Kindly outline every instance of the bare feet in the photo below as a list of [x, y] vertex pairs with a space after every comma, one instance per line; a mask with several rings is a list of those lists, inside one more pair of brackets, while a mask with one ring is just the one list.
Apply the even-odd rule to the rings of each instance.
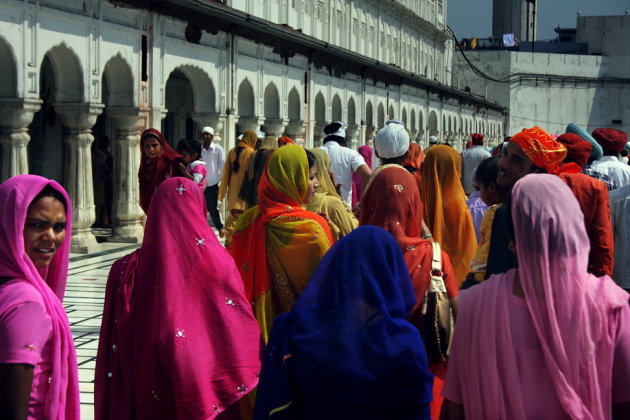
[[225, 231], [224, 229], [220, 229], [219, 232], [219, 234], [220, 238], [224, 238], [225, 236]]

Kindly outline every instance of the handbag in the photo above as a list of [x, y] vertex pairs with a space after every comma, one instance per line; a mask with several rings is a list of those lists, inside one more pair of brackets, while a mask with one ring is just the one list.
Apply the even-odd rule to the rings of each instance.
[[449, 355], [454, 325], [454, 321], [449, 300], [443, 278], [440, 247], [437, 242], [432, 242], [433, 253], [432, 257], [431, 278], [429, 286], [423, 298], [421, 328], [421, 334], [425, 347], [429, 364], [441, 361], [446, 361]]

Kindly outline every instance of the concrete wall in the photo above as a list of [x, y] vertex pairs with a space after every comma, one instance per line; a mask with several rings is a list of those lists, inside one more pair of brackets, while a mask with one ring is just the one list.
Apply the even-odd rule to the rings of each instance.
[[[552, 134], [564, 133], [566, 126], [572, 122], [590, 131], [599, 127], [610, 127], [630, 132], [630, 102], [627, 98], [630, 91], [630, 60], [626, 57], [609, 57], [501, 51], [490, 51], [470, 52], [466, 51], [466, 55], [474, 65], [493, 78], [503, 80], [512, 75], [511, 83], [500, 83], [483, 79], [473, 73], [460, 55], [456, 56], [454, 68], [454, 83], [459, 83], [462, 88], [466, 83], [473, 94], [493, 100], [511, 109], [506, 134], [512, 134], [526, 127], [538, 125]], [[613, 124], [612, 120], [622, 120], [623, 124]]]
[[589, 54], [594, 54], [608, 56], [630, 56], [630, 16], [578, 16], [577, 21], [577, 41], [582, 42], [589, 43]]

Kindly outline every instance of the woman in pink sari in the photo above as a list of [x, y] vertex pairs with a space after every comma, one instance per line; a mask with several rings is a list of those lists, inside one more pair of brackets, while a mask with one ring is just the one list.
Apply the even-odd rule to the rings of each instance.
[[197, 184], [185, 178], [169, 178], [160, 184], [152, 198], [142, 248], [114, 263], [108, 279], [95, 375], [95, 419], [192, 419], [233, 418], [239, 414], [237, 402], [257, 385], [260, 366], [261, 345], [260, 332], [249, 301], [245, 297], [242, 280], [232, 259], [221, 245], [207, 223], [205, 199]]
[[[363, 182], [360, 176], [353, 172], [352, 177], [352, 209], [354, 209], [357, 203], [360, 202], [362, 191], [363, 186]], [[358, 151], [359, 153], [364, 159], [369, 168], [372, 169], [372, 157], [373, 153], [372, 149], [369, 145], [359, 146]]]
[[445, 399], [441, 418], [454, 419], [532, 419], [536, 418], [611, 419], [613, 407], [617, 418], [630, 418], [630, 388], [626, 385], [630, 374], [630, 318], [629, 295], [615, 284], [608, 276], [598, 278], [587, 272], [589, 244], [580, 207], [568, 186], [557, 176], [546, 174], [530, 174], [518, 181], [513, 188], [511, 211], [518, 268], [491, 277], [483, 283], [460, 293], [460, 304], [445, 384], [442, 393]]
[[21, 175], [9, 179], [0, 186], [0, 282], [0, 418], [57, 419], [79, 419], [79, 398], [77, 365], [74, 345], [66, 314], [62, 304], [67, 277], [71, 222], [71, 204], [66, 192], [57, 182], [33, 175]]

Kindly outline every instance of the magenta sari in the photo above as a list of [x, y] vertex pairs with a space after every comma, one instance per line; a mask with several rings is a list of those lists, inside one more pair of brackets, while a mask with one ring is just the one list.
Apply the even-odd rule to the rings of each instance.
[[[66, 313], [62, 304], [67, 279], [71, 225], [71, 203], [66, 191], [56, 182], [36, 175], [21, 175], [10, 178], [0, 185], [0, 202], [2, 206], [0, 212], [0, 277], [4, 277], [25, 280], [41, 294], [45, 309], [52, 320], [52, 352], [51, 357], [52, 373], [44, 405], [47, 419], [68, 420], [79, 419], [80, 410], [76, 353]], [[64, 242], [53, 258], [48, 267], [39, 269], [34, 266], [24, 249], [23, 232], [28, 208], [32, 200], [48, 185], [60, 192], [66, 200], [67, 208], [67, 233]], [[17, 301], [9, 303], [15, 305], [22, 302]]]
[[[353, 209], [360, 200], [363, 186], [361, 177], [353, 172], [352, 177], [352, 207]], [[358, 151], [359, 153], [364, 159], [369, 168], [372, 169], [372, 149], [369, 145], [359, 146]]]
[[241, 278], [232, 259], [216, 238], [205, 217], [206, 209], [204, 196], [197, 185], [185, 178], [170, 178], [161, 183], [153, 197], [149, 210], [143, 245], [140, 249], [115, 263], [109, 277], [95, 374], [95, 403], [96, 419], [126, 419], [131, 418], [160, 419], [212, 419], [243, 397], [257, 385], [260, 368], [261, 344], [260, 333], [250, 302], [246, 299]]

